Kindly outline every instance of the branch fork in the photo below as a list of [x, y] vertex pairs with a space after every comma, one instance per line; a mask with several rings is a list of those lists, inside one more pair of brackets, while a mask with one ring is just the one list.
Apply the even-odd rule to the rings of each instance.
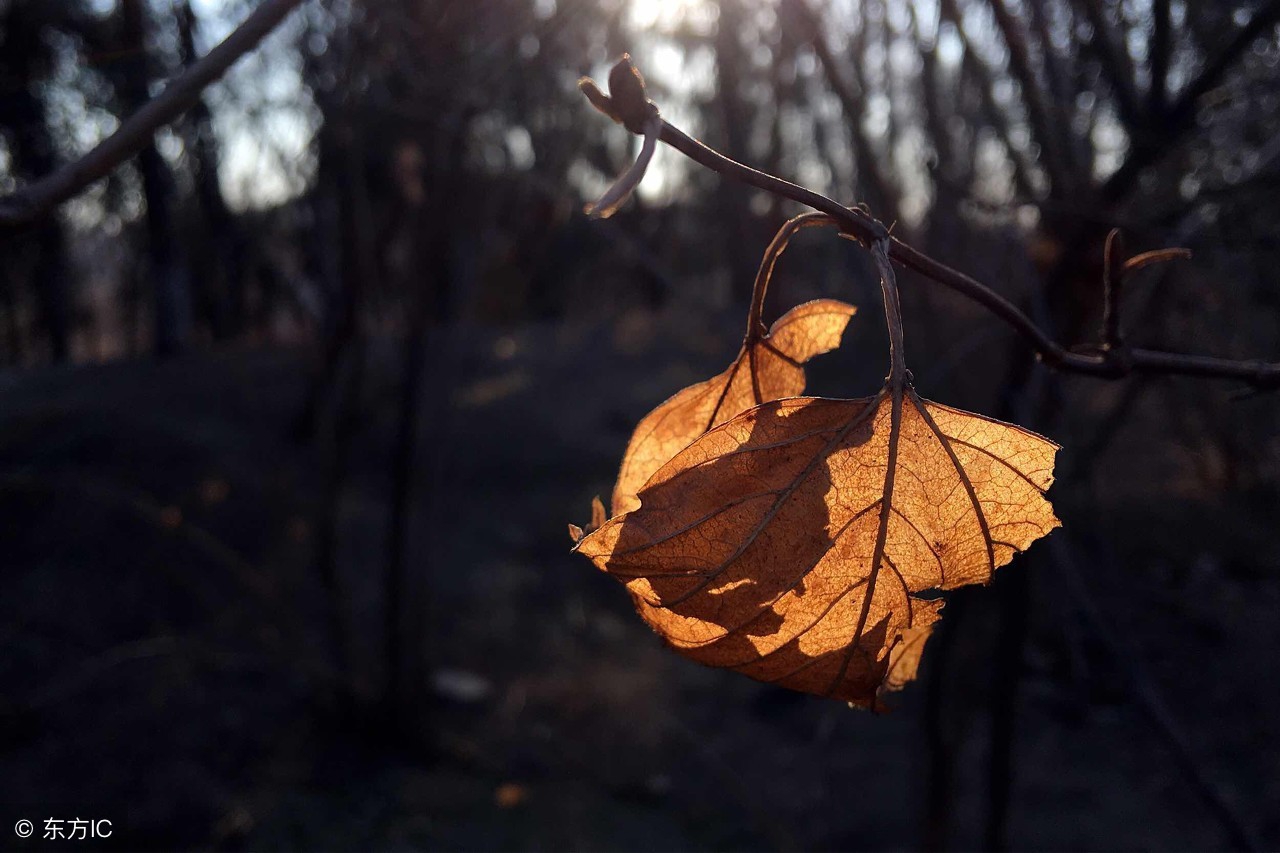
[[[1124, 259], [1124, 240], [1120, 229], [1114, 228], [1108, 233], [1104, 247], [1103, 286], [1103, 312], [1100, 331], [1101, 341], [1097, 348], [1104, 361], [1112, 367], [1115, 376], [1122, 377], [1132, 372], [1134, 368], [1133, 352], [1126, 341], [1121, 315], [1121, 302], [1124, 283], [1130, 274], [1154, 264], [1191, 258], [1190, 250], [1177, 247], [1149, 251]], [[1257, 370], [1264, 365], [1255, 361], [1252, 366]]]

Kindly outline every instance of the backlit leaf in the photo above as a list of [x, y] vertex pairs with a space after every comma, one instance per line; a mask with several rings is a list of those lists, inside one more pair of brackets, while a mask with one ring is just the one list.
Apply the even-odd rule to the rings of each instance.
[[708, 430], [761, 403], [801, 394], [806, 386], [803, 364], [813, 357], [836, 348], [856, 308], [838, 300], [822, 299], [799, 305], [777, 319], [766, 336], [747, 342], [727, 370], [708, 380], [683, 389], [653, 410], [639, 423], [630, 440], [612, 497], [612, 511], [615, 516], [637, 507], [636, 493], [661, 466]]
[[576, 548], [628, 587], [643, 618], [681, 654], [705, 664], [729, 668], [759, 680], [874, 708], [881, 691], [898, 688], [914, 677], [923, 648], [942, 607], [936, 591], [990, 581], [993, 571], [1059, 524], [1044, 493], [1051, 483], [1056, 444], [1021, 428], [923, 400], [910, 389], [886, 390], [862, 400], [783, 399], [757, 406], [702, 435], [662, 466], [638, 493], [639, 508], [615, 517], [580, 542]]

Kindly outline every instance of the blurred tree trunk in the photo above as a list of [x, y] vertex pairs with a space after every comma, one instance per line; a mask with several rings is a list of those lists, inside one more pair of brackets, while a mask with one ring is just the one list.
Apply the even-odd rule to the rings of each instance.
[[1071, 170], [1067, 156], [1061, 149], [1061, 140], [1070, 128], [1062, 126], [1054, 109], [1052, 94], [1041, 85], [1033, 67], [1030, 48], [1022, 22], [1016, 19], [1002, 0], [990, 0], [989, 4], [1009, 55], [1009, 72], [1018, 84], [1022, 102], [1027, 112], [1029, 128], [1032, 140], [1039, 145], [1041, 165], [1048, 177], [1048, 196], [1052, 199], [1062, 198], [1074, 189], [1075, 178], [1082, 177], [1087, 181], [1088, 175], [1077, 176]]
[[316, 138], [317, 164], [311, 211], [320, 233], [309, 248], [307, 264], [325, 287], [327, 302], [322, 329], [322, 359], [294, 432], [302, 440], [316, 440], [324, 484], [317, 508], [318, 537], [315, 563], [327, 597], [328, 625], [337, 669], [342, 676], [336, 700], [340, 714], [349, 715], [366, 709], [356, 707], [359, 699], [376, 691], [365, 679], [371, 667], [356, 658], [346, 587], [343, 582], [339, 557], [343, 515], [355, 438], [364, 421], [360, 405], [368, 358], [363, 325], [370, 290], [377, 280], [377, 258], [367, 190], [361, 124], [355, 110], [349, 63], [355, 34], [349, 30], [335, 35], [325, 52], [307, 55], [303, 72], [322, 118]]
[[[41, 36], [51, 10], [41, 4], [8, 3], [0, 22], [0, 111], [9, 147], [11, 173], [33, 180], [53, 172], [58, 160], [44, 102], [36, 94], [52, 60], [47, 40]], [[61, 219], [51, 215], [23, 234], [5, 235], [0, 246], [5, 255], [5, 295], [12, 352], [20, 359], [24, 350], [18, 313], [22, 301], [17, 282], [27, 278], [35, 291], [43, 324], [48, 334], [52, 359], [61, 363], [69, 357], [73, 310], [73, 300], [65, 260], [66, 245]]]
[[787, 0], [780, 9], [784, 26], [790, 27], [797, 43], [810, 46], [817, 58], [829, 86], [840, 102], [844, 114], [853, 151], [856, 174], [855, 194], [859, 202], [867, 205], [873, 215], [888, 223], [897, 220], [897, 198], [883, 170], [873, 144], [863, 124], [868, 89], [861, 65], [867, 44], [867, 20], [863, 18], [853, 36], [849, 52], [849, 78], [843, 73], [842, 63], [832, 52], [826, 40], [824, 20], [805, 0]]
[[[183, 121], [182, 129], [198, 205], [200, 226], [187, 229], [186, 242], [194, 262], [191, 268], [199, 309], [215, 341], [233, 337], [244, 329], [242, 274], [239, 263], [243, 250], [234, 219], [227, 207], [218, 181], [219, 145], [212, 123], [212, 116], [203, 96], [195, 102]], [[175, 11], [178, 25], [180, 57], [185, 67], [197, 60], [194, 37], [195, 16], [190, 0], [181, 0]]]
[[[743, 100], [741, 90], [745, 57], [740, 40], [745, 20], [740, 0], [720, 0], [715, 43], [716, 71], [716, 95], [718, 110], [724, 129], [724, 150], [733, 158], [750, 164], [751, 158], [749, 148], [751, 113]], [[723, 256], [727, 262], [731, 278], [731, 292], [738, 296], [749, 294], [754, 280], [755, 264], [752, 247], [756, 244], [750, 205], [750, 190], [733, 182], [724, 182], [719, 192], [724, 228]]]
[[[189, 276], [181, 246], [174, 233], [176, 190], [172, 174], [153, 141], [140, 151], [135, 161], [142, 180], [146, 211], [147, 240], [150, 259], [149, 269], [154, 297], [154, 344], [156, 353], [162, 357], [177, 354], [188, 341], [191, 319]], [[152, 62], [146, 48], [148, 12], [145, 0], [120, 0], [121, 48], [125, 58], [121, 63], [119, 92], [123, 115], [132, 114], [149, 99], [152, 76]]]
[[414, 236], [411, 269], [412, 280], [405, 283], [409, 324], [403, 350], [403, 377], [392, 456], [392, 499], [385, 595], [388, 678], [385, 699], [387, 713], [406, 736], [425, 731], [420, 721], [429, 710], [429, 677], [432, 643], [432, 570], [434, 553], [415, 554], [410, 534], [414, 517], [424, 517], [430, 525], [433, 513], [422, 510], [441, 497], [433, 477], [422, 483], [423, 457], [439, 458], [442, 416], [450, 398], [451, 376], [438, 354], [449, 355], [447, 339], [432, 348], [434, 334], [453, 319], [454, 280], [459, 261], [455, 254], [458, 220], [455, 206], [466, 190], [465, 151], [474, 110], [466, 106], [419, 139], [426, 152], [422, 199], [409, 194], [405, 214], [410, 231]]

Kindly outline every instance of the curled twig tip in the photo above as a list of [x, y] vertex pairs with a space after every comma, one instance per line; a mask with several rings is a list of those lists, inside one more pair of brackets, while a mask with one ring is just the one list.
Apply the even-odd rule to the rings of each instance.
[[620, 176], [598, 200], [586, 206], [583, 212], [594, 218], [606, 218], [613, 214], [635, 190], [644, 176], [651, 161], [662, 131], [663, 123], [656, 104], [648, 98], [643, 77], [630, 60], [630, 55], [624, 53], [610, 71], [608, 79], [609, 94], [605, 95], [591, 79], [585, 77], [579, 80], [579, 88], [595, 108], [634, 133], [642, 135], [644, 139], [639, 155], [629, 168]]
[[608, 218], [627, 200], [640, 184], [653, 157], [661, 131], [662, 121], [655, 115], [649, 122], [644, 130], [644, 140], [639, 154], [632, 164], [609, 188], [599, 199], [584, 208], [584, 212], [593, 218]]

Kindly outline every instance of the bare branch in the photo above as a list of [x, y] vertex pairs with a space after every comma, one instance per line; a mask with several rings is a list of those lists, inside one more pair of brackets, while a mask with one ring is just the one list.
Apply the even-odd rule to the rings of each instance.
[[999, 134], [1012, 163], [1014, 180], [1020, 197], [1029, 200], [1039, 198], [1031, 179], [1033, 164], [1028, 161], [1024, 152], [1013, 145], [1013, 130], [1008, 113], [998, 105], [994, 96], [995, 81], [989, 68], [974, 50], [971, 42], [964, 30], [960, 11], [955, 0], [941, 0], [940, 6], [941, 20], [952, 24], [963, 46], [962, 77], [972, 79], [982, 101], [982, 111], [986, 119]]
[[1120, 115], [1131, 136], [1142, 132], [1146, 122], [1134, 84], [1135, 76], [1133, 67], [1123, 43], [1124, 35], [1120, 32], [1119, 45], [1114, 39], [1099, 0], [1080, 0], [1087, 18], [1094, 32], [1091, 47], [1100, 60], [1104, 74], [1115, 96]]
[[1104, 250], [1103, 281], [1103, 293], [1104, 299], [1102, 325], [1102, 339], [1104, 348], [1108, 351], [1121, 348], [1123, 344], [1123, 331], [1121, 326], [1119, 305], [1125, 269], [1122, 259], [1124, 242], [1119, 228], [1113, 228], [1107, 235]]
[[1123, 164], [1104, 183], [1101, 194], [1104, 201], [1113, 202], [1124, 197], [1135, 184], [1142, 171], [1156, 163], [1172, 150], [1181, 135], [1193, 126], [1198, 101], [1205, 94], [1220, 84], [1221, 80], [1257, 38], [1280, 21], [1280, 0], [1272, 0], [1254, 14], [1248, 23], [1238, 30], [1234, 38], [1209, 62], [1195, 79], [1185, 87], [1167, 112], [1162, 135], [1157, 144], [1152, 142], [1136, 145]]
[[822, 33], [825, 29], [818, 15], [805, 0], [790, 0], [782, 6], [784, 23], [791, 23], [796, 30], [795, 37], [798, 42], [810, 45], [819, 61], [832, 91], [837, 97], [848, 122], [855, 150], [856, 167], [860, 182], [864, 180], [870, 200], [877, 205], [891, 205], [896, 195], [891, 191], [888, 179], [880, 170], [872, 144], [862, 124], [866, 92], [855, 60], [853, 71], [854, 81], [852, 85], [844, 76]]
[[922, 16], [913, 3], [908, 6], [913, 28], [915, 45], [922, 64], [922, 71], [919, 77], [919, 90], [923, 105], [924, 119], [934, 148], [937, 162], [933, 169], [941, 169], [956, 162], [957, 158], [951, 152], [948, 145], [953, 141], [948, 131], [940, 94], [941, 79], [938, 65], [936, 36], [931, 44], [926, 41]]
[[1171, 16], [1171, 0], [1155, 0], [1152, 7], [1152, 12], [1154, 19], [1150, 50], [1150, 60], [1151, 78], [1149, 93], [1149, 111], [1157, 117], [1164, 115], [1168, 100], [1167, 81], [1172, 49]]
[[1174, 117], [1188, 120], [1193, 117], [1196, 102], [1201, 97], [1220, 84], [1225, 75], [1257, 38], [1273, 27], [1280, 19], [1280, 0], [1272, 0], [1256, 12], [1246, 24], [1240, 28], [1232, 39], [1204, 68], [1200, 73], [1182, 92], [1171, 110]]
[[1074, 104], [1075, 92], [1070, 90], [1067, 81], [1067, 76], [1061, 63], [1062, 57], [1055, 48], [1047, 12], [1043, 3], [1028, 3], [1031, 21], [1040, 45], [1041, 58], [1048, 87], [1048, 98], [1054, 124], [1062, 138], [1063, 153], [1069, 172], [1073, 175], [1086, 174], [1088, 170], [1082, 166], [1081, 140], [1073, 130], [1068, 106]]
[[990, 0], [989, 4], [1009, 51], [1009, 66], [1020, 86], [1022, 99], [1026, 105], [1033, 136], [1040, 144], [1044, 153], [1045, 166], [1049, 174], [1051, 195], [1060, 196], [1070, 192], [1070, 172], [1066, 167], [1058, 142], [1070, 131], [1068, 127], [1055, 127], [1043, 90], [1032, 69], [1030, 53], [1022, 27], [1009, 11], [1003, 0]]
[[1192, 257], [1191, 251], [1185, 248], [1175, 247], [1148, 251], [1130, 258], [1123, 263], [1123, 271], [1125, 275], [1144, 268], [1148, 266], [1173, 260], [1188, 259]]
[[106, 175], [147, 145], [159, 128], [175, 120], [195, 102], [206, 87], [221, 77], [228, 68], [253, 48], [285, 18], [303, 0], [264, 0], [230, 35], [166, 86], [163, 91], [120, 124], [116, 131], [79, 159], [5, 197], [0, 199], [0, 227], [14, 227], [28, 224], [44, 216]]
[[[883, 224], [861, 208], [846, 207], [825, 196], [734, 161], [663, 121], [660, 140], [702, 165], [726, 177], [791, 200], [830, 215], [842, 232], [870, 248], [887, 240], [889, 259], [957, 292], [983, 306], [1025, 338], [1045, 364], [1059, 370], [1112, 379], [1138, 373], [1239, 379], [1260, 390], [1280, 387], [1280, 363], [1235, 360], [1132, 348], [1093, 354], [1071, 352], [1052, 339], [1045, 331], [1009, 300], [977, 280], [934, 259], [891, 236]], [[616, 115], [617, 102], [596, 90], [591, 102], [608, 115]]]

